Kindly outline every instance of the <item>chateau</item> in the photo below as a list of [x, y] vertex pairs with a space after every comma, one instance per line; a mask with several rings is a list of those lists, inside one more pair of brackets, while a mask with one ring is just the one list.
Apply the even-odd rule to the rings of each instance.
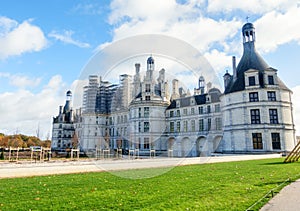
[[235, 57], [233, 57], [232, 68], [232, 75], [226, 72], [224, 76], [224, 93], [215, 87], [210, 82], [206, 83], [204, 77], [200, 76], [193, 95], [179, 86], [178, 80], [174, 79], [170, 85], [166, 79], [166, 69], [156, 70], [154, 58], [150, 56], [147, 60], [146, 73], [142, 76], [139, 63], [135, 64], [135, 76], [124, 74], [119, 76], [119, 84], [113, 84], [95, 75], [90, 75], [88, 83], [84, 88], [83, 106], [74, 112], [70, 106], [72, 93], [68, 90], [66, 105], [60, 108], [59, 115], [53, 119], [52, 144], [52, 150], [63, 150], [73, 147], [74, 136], [78, 142], [81, 150], [86, 151], [106, 150], [114, 152], [118, 149], [128, 153], [133, 150], [141, 155], [148, 155], [154, 151], [157, 155], [166, 156], [171, 155], [177, 157], [209, 155], [213, 153], [272, 153], [290, 151], [294, 148], [296, 142], [291, 99], [291, 90], [287, 88], [277, 75], [277, 70], [268, 65], [255, 49], [255, 29], [252, 23], [246, 23], [242, 29], [244, 52], [237, 66]]

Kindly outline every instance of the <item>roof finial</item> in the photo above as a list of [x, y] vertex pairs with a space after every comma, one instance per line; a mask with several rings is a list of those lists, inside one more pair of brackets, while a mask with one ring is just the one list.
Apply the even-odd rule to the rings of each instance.
[[247, 16], [246, 17], [247, 23], [249, 23], [249, 18], [251, 17]]

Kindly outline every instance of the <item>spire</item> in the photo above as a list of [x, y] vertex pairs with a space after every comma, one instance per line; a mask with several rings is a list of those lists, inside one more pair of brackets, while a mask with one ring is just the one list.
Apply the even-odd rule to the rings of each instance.
[[253, 24], [251, 23], [247, 23], [242, 27], [243, 43], [244, 50], [243, 51], [243, 55], [237, 67], [237, 77], [249, 69], [255, 69], [261, 71], [265, 70], [269, 67], [268, 65], [255, 49], [255, 39], [256, 41], [255, 33], [255, 29]]
[[201, 76], [199, 77], [198, 86], [199, 91], [200, 89], [200, 94], [204, 94], [205, 84], [205, 80], [203, 76]]
[[70, 90], [66, 92], [66, 101], [65, 105], [63, 109], [63, 113], [69, 112], [71, 109], [71, 103], [72, 97], [72, 93]]
[[242, 29], [243, 39], [243, 43], [250, 42], [255, 42], [255, 29], [253, 24], [248, 22], [248, 23], [245, 24]]
[[[258, 70], [259, 72], [259, 77], [261, 78], [263, 77], [263, 73], [269, 66], [255, 49], [255, 41], [256, 39], [255, 28], [253, 24], [248, 22], [248, 23], [244, 24], [242, 28], [243, 44], [243, 52], [242, 59], [241, 57], [235, 72], [235, 58], [233, 58], [233, 76], [229, 78], [229, 75], [225, 74], [224, 81], [226, 85], [227, 85], [225, 89], [225, 93], [231, 93], [236, 91], [240, 91], [245, 89], [245, 83], [244, 72], [245, 72], [250, 69]], [[260, 79], [261, 82], [264, 79]]]
[[147, 60], [147, 70], [154, 71], [154, 60], [152, 56], [150, 56]]

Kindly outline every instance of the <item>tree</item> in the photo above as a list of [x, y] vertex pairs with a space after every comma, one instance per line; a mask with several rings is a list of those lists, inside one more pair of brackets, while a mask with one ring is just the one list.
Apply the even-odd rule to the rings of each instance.
[[79, 146], [79, 140], [77, 135], [76, 132], [75, 132], [71, 140], [71, 144], [73, 149], [77, 149]]

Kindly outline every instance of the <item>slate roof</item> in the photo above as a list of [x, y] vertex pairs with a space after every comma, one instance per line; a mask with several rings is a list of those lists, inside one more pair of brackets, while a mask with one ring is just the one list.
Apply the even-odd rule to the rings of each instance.
[[[263, 77], [265, 70], [270, 69], [272, 69], [271, 68], [258, 53], [255, 48], [255, 40], [247, 42], [243, 43], [244, 49], [243, 55], [238, 65], [236, 70], [237, 74], [236, 80], [234, 81], [232, 76], [229, 83], [224, 92], [226, 94], [239, 91], [245, 90], [245, 86], [244, 75], [245, 72], [250, 69], [254, 69], [259, 71], [259, 83], [261, 88], [265, 87]], [[251, 28], [254, 30], [253, 24], [249, 23], [246, 23], [243, 27], [243, 33], [244, 35], [244, 30], [247, 30]], [[280, 88], [284, 89], [288, 89], [284, 83], [278, 78], [278, 81]]]
[[173, 100], [171, 102], [167, 109], [172, 109], [176, 108], [176, 101], [179, 100], [180, 102], [180, 108], [189, 106], [191, 105], [190, 102], [191, 98], [194, 98], [196, 103], [196, 105], [201, 105], [206, 103], [206, 98], [207, 94], [202, 94], [204, 95], [197, 95], [181, 98]]

